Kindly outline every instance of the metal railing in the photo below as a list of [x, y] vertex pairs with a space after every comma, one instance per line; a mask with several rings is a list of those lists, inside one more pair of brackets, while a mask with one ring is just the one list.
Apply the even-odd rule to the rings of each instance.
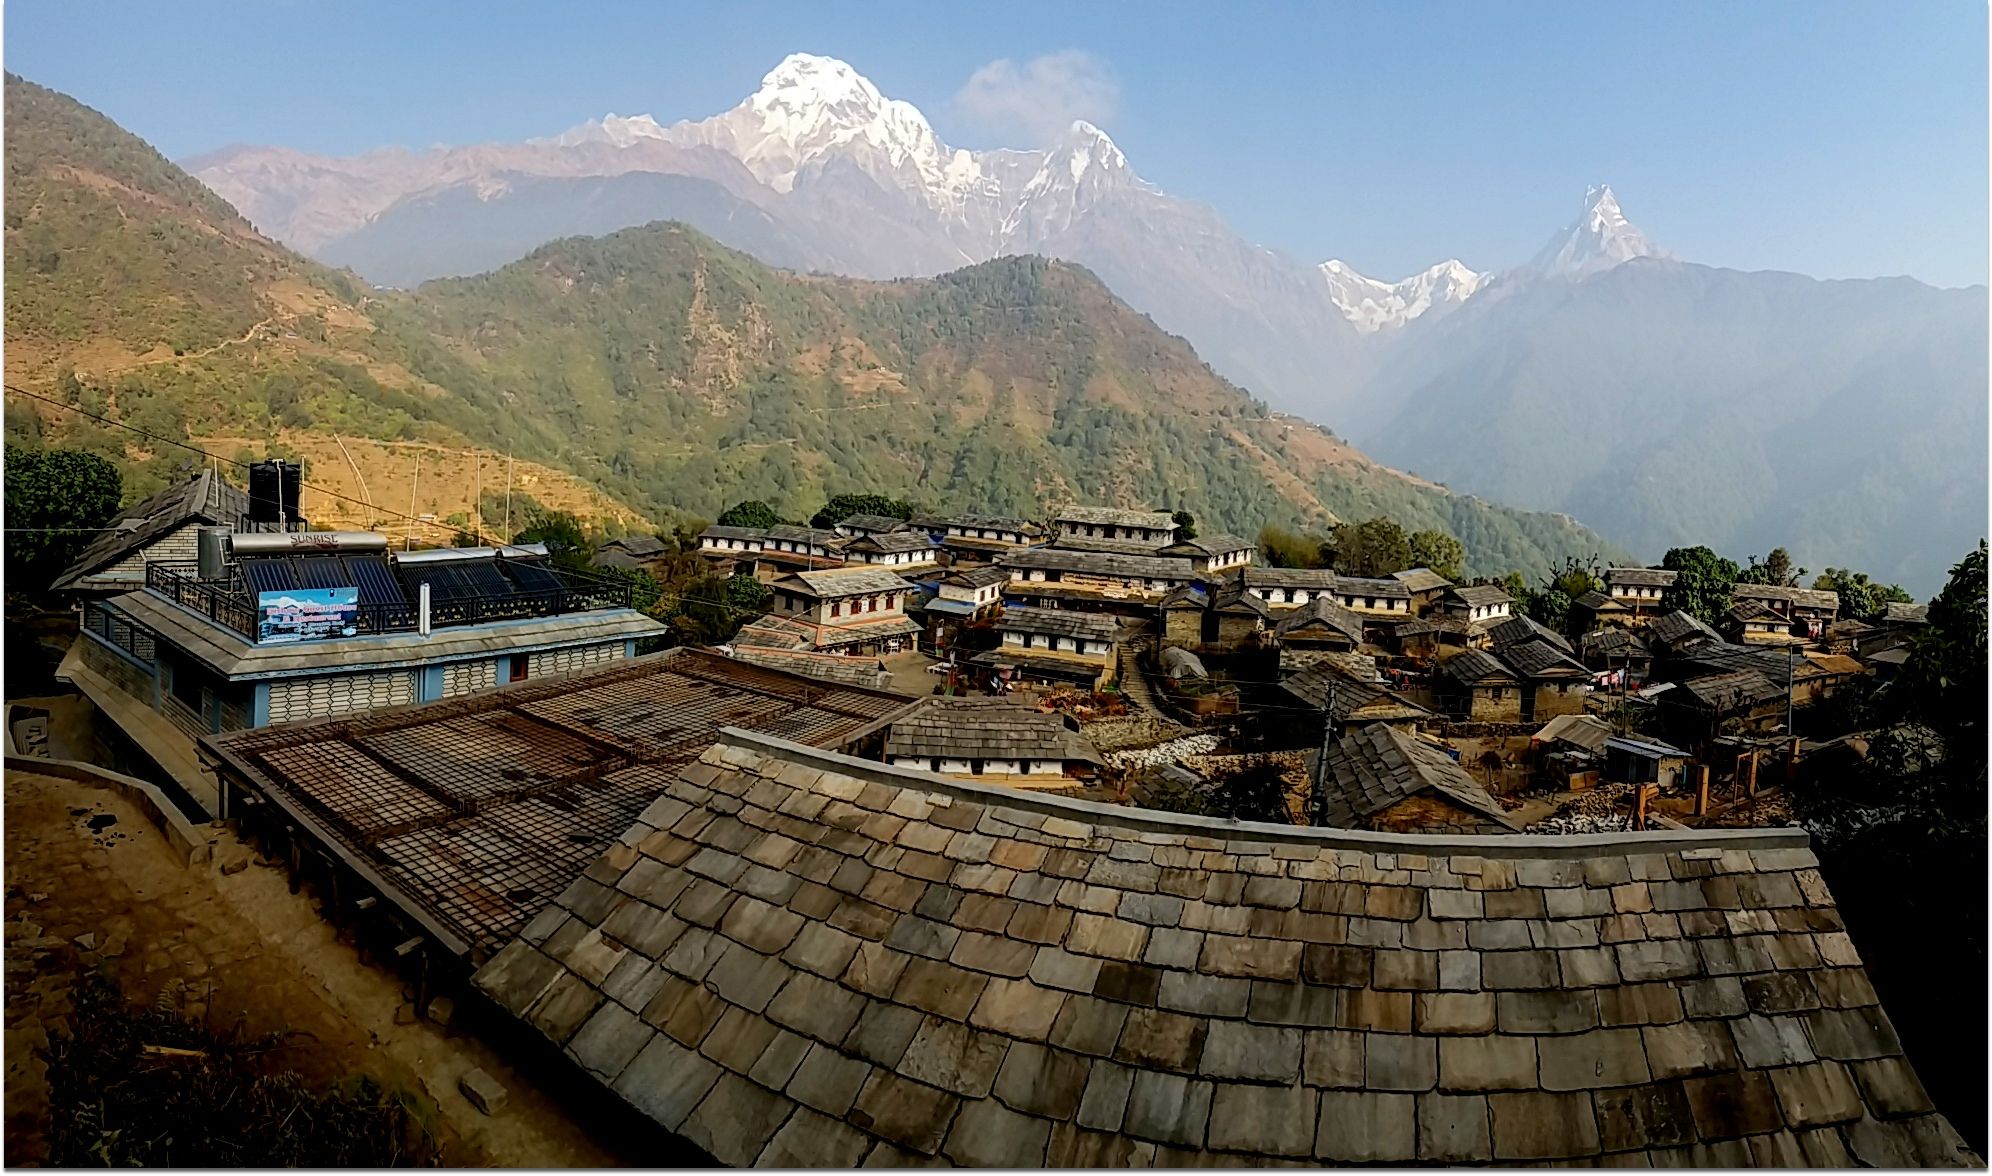
[[[633, 606], [634, 588], [628, 581], [550, 564], [535, 564], [558, 579], [560, 588], [431, 599], [430, 621], [432, 627], [456, 626]], [[194, 563], [151, 562], [146, 565], [147, 587], [251, 640], [258, 640], [258, 609], [238, 575], [225, 580], [200, 580]], [[416, 631], [419, 625], [418, 605], [411, 603], [361, 603], [355, 618], [356, 636]]]

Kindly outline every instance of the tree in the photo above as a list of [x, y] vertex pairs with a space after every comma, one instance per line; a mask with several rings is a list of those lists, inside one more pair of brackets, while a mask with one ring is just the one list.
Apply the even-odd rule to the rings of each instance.
[[575, 569], [589, 569], [592, 563], [592, 547], [578, 519], [572, 513], [540, 510], [530, 516], [528, 525], [512, 538], [514, 544], [545, 543], [550, 561], [559, 566]]
[[1748, 566], [1739, 574], [1737, 582], [1791, 587], [1797, 586], [1807, 569], [1795, 568], [1788, 552], [1779, 546], [1762, 558], [1752, 557]]
[[1194, 517], [1188, 510], [1177, 510], [1172, 516], [1172, 520], [1177, 526], [1177, 532], [1176, 537], [1178, 541], [1187, 541], [1195, 538], [1197, 534]]
[[738, 615], [728, 599], [728, 583], [726, 579], [706, 574], [682, 588], [667, 619], [673, 632], [681, 642], [691, 645], [717, 645], [729, 640], [740, 627]]
[[772, 600], [772, 591], [753, 576], [738, 572], [726, 581], [726, 601], [731, 607], [744, 613], [764, 613]]
[[826, 505], [811, 517], [810, 526], [818, 528], [831, 528], [854, 514], [869, 514], [906, 520], [911, 518], [915, 509], [909, 502], [874, 493], [862, 494], [840, 494], [832, 497]]
[[1412, 533], [1409, 538], [1411, 566], [1421, 566], [1450, 581], [1457, 583], [1464, 577], [1465, 547], [1459, 540], [1444, 532], [1429, 529]]
[[1333, 534], [1334, 566], [1337, 571], [1353, 576], [1383, 577], [1413, 565], [1409, 538], [1399, 524], [1389, 518], [1377, 517], [1358, 524], [1346, 524], [1336, 528]]
[[1724, 621], [1731, 606], [1732, 591], [1740, 572], [1734, 561], [1718, 555], [1706, 546], [1670, 549], [1662, 560], [1662, 569], [1678, 572], [1674, 583], [1663, 592], [1661, 607], [1664, 611], [1684, 611], [1711, 627], [1717, 627]]
[[1566, 558], [1561, 568], [1555, 569], [1547, 576], [1539, 590], [1526, 592], [1516, 600], [1524, 613], [1537, 622], [1557, 632], [1568, 632], [1570, 612], [1578, 598], [1602, 588], [1602, 582], [1595, 558], [1587, 562], [1572, 556]]
[[782, 521], [771, 506], [760, 500], [747, 500], [735, 504], [722, 511], [716, 523], [722, 526], [761, 529], [779, 525]]
[[8, 444], [4, 456], [4, 515], [7, 532], [5, 566], [8, 589], [31, 596], [42, 596], [54, 580], [79, 556], [96, 532], [116, 519], [123, 488], [117, 468], [100, 455], [67, 449], [30, 449]]
[[1868, 574], [1847, 569], [1829, 567], [1816, 578], [1813, 585], [1815, 589], [1835, 592], [1839, 598], [1840, 616], [1869, 622], [1881, 617], [1888, 602], [1908, 603], [1914, 599], [1898, 585], [1882, 585], [1871, 581]]
[[1982, 539], [1977, 549], [1954, 566], [1946, 586], [1928, 605], [1925, 628], [1915, 642], [1900, 687], [1906, 691], [1910, 713], [1937, 730], [1945, 741], [1947, 759], [1955, 755], [1961, 762], [1976, 754], [1983, 787], [1987, 693], [1987, 547]]
[[1291, 531], [1274, 524], [1266, 524], [1259, 530], [1258, 545], [1268, 566], [1280, 568], [1324, 568], [1330, 566], [1332, 551], [1324, 540]]

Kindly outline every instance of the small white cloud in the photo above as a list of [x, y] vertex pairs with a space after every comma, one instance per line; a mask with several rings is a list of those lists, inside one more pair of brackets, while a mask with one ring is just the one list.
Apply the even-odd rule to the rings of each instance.
[[1107, 62], [1093, 54], [1074, 48], [1040, 56], [1019, 65], [1009, 58], [997, 59], [977, 69], [953, 99], [958, 112], [994, 135], [1021, 139], [1023, 144], [1039, 146], [1055, 141], [1076, 118], [1102, 125], [1109, 123], [1118, 107], [1119, 83]]

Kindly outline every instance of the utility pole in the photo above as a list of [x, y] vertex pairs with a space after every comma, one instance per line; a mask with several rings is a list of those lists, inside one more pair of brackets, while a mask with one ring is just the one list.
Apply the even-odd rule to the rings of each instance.
[[1331, 676], [1329, 683], [1323, 719], [1323, 736], [1312, 781], [1310, 801], [1313, 812], [1313, 824], [1316, 828], [1325, 826], [1325, 806], [1327, 769], [1328, 761], [1335, 734], [1335, 709], [1337, 698], [1337, 687]]

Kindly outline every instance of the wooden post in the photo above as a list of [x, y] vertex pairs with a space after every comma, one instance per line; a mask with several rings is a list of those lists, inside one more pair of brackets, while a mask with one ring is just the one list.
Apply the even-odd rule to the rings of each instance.
[[1649, 802], [1658, 795], [1658, 785], [1642, 784], [1637, 788], [1634, 829], [1643, 830], [1648, 827]]
[[1754, 798], [1757, 791], [1758, 752], [1753, 750], [1747, 757], [1747, 768], [1746, 795]]
[[1710, 770], [1706, 764], [1696, 765], [1699, 779], [1695, 812], [1697, 816], [1706, 816], [1709, 810]]

